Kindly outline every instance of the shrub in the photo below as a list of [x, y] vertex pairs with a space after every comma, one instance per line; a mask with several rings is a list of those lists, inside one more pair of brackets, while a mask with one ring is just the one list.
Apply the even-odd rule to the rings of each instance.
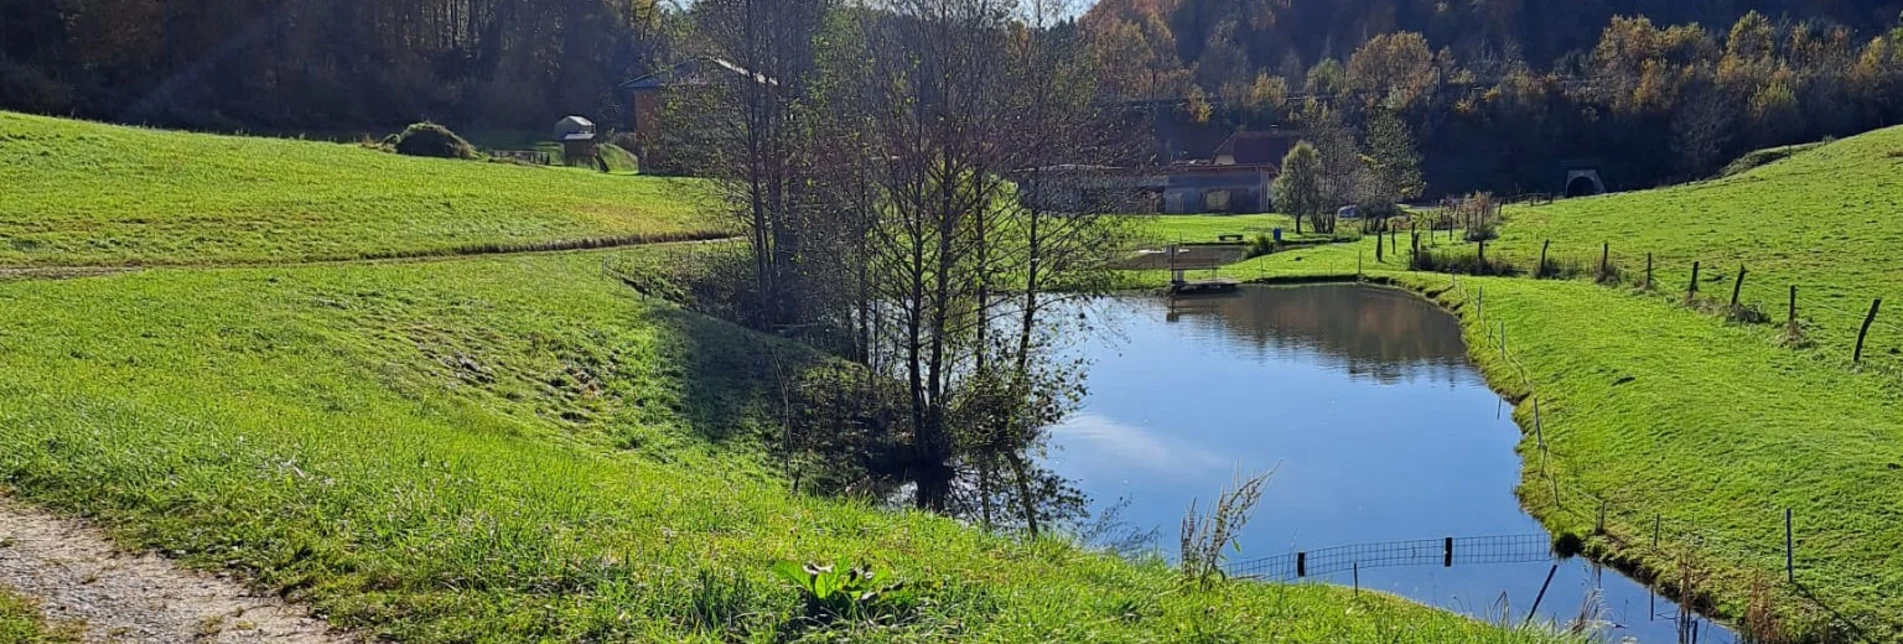
[[394, 151], [400, 154], [412, 156], [457, 159], [475, 159], [479, 157], [474, 147], [466, 140], [447, 128], [440, 125], [425, 121], [410, 125], [402, 132], [394, 136], [394, 140], [386, 139]]
[[1270, 236], [1264, 235], [1257, 235], [1249, 244], [1245, 259], [1251, 259], [1268, 255], [1275, 253], [1278, 249], [1279, 244], [1273, 240]]

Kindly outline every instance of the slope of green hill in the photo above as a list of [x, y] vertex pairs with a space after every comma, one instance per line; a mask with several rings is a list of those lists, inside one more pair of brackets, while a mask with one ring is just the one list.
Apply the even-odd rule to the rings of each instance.
[[[1057, 541], [991, 537], [952, 520], [794, 494], [759, 445], [771, 417], [767, 359], [813, 360], [804, 350], [640, 296], [604, 268], [657, 251], [636, 250], [303, 267], [161, 270], [75, 280], [0, 282], [0, 464], [0, 490], [103, 523], [123, 544], [178, 553], [189, 565], [247, 572], [266, 588], [309, 602], [340, 624], [402, 641], [1071, 641], [1530, 642], [1554, 638], [1492, 626], [1388, 597], [1317, 585], [1224, 584], [1208, 592], [1180, 587], [1176, 573], [1158, 562], [1134, 564]], [[863, 562], [915, 585], [925, 602], [904, 620], [872, 627], [805, 622], [795, 591], [766, 572], [775, 559]]]
[[0, 267], [280, 262], [459, 252], [498, 246], [520, 246], [609, 239], [681, 239], [719, 234], [723, 227], [707, 219], [695, 202], [706, 195], [705, 184], [691, 180], [623, 176], [506, 164], [412, 158], [342, 144], [169, 132], [0, 112]]
[[[1588, 266], [1596, 266], [1604, 243], [1629, 281], [1642, 280], [1647, 252], [1653, 255], [1656, 289], [1681, 299], [1690, 281], [1693, 262], [1701, 262], [1700, 295], [1728, 301], [1740, 265], [1748, 270], [1741, 298], [1781, 322], [1786, 316], [1790, 286], [1799, 286], [1798, 313], [1819, 358], [1848, 363], [1862, 322], [1874, 298], [1884, 298], [1889, 311], [1878, 318], [1866, 346], [1866, 360], [1879, 368], [1903, 371], [1903, 128], [1890, 128], [1821, 146], [1731, 177], [1670, 188], [1562, 201], [1549, 206], [1509, 209], [1501, 240], [1488, 251], [1526, 266], [1536, 264], [1544, 241], [1552, 241], [1552, 256]], [[1764, 335], [1776, 335], [1778, 328], [1760, 327]]]

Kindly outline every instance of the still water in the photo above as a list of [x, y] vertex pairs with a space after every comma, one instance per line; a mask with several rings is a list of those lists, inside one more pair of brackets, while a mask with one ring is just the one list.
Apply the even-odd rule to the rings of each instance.
[[[1093, 302], [1084, 307], [1100, 331], [1077, 347], [1093, 362], [1083, 411], [1053, 433], [1052, 468], [1078, 482], [1100, 509], [1126, 498], [1124, 518], [1137, 527], [1161, 529], [1161, 544], [1172, 544], [1186, 506], [1193, 497], [1207, 503], [1238, 474], [1276, 471], [1232, 562], [1354, 544], [1453, 537], [1544, 534], [1542, 526], [1523, 512], [1513, 492], [1520, 479], [1519, 430], [1467, 357], [1457, 320], [1409, 292], [1369, 287], [1332, 285], [1295, 288], [1249, 288], [1236, 295], [1176, 300], [1141, 295]], [[1523, 620], [1555, 561], [1524, 561], [1519, 563], [1436, 565], [1362, 569], [1359, 584], [1485, 618]], [[1560, 563], [1535, 619], [1571, 623], [1595, 589], [1603, 607], [1606, 641], [1677, 642], [1674, 606], [1643, 586], [1577, 558]], [[1705, 623], [1699, 642], [1731, 643], [1733, 635]], [[1309, 580], [1350, 585], [1349, 572]]]

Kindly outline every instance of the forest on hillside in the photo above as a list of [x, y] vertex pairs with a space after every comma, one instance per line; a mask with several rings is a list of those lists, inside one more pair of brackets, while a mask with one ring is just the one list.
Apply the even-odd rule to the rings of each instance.
[[615, 85], [652, 68], [664, 44], [662, 12], [651, 0], [0, 0], [0, 108], [97, 119], [199, 129], [330, 133], [394, 127], [423, 118], [486, 128], [543, 128], [566, 113], [612, 114], [621, 100]]
[[[1748, 150], [1851, 134], [1903, 121], [1903, 0], [1101, 0], [1081, 15], [1043, 28], [1080, 34], [1089, 45], [1099, 101], [1151, 106], [1131, 123], [1193, 130], [1212, 147], [1231, 131], [1284, 128], [1374, 148], [1372, 123], [1401, 134], [1422, 158], [1426, 196], [1481, 190], [1509, 193], [1556, 191], [1566, 165], [1595, 164], [1615, 190], [1706, 177]], [[460, 128], [539, 131], [562, 114], [580, 113], [614, 125], [628, 109], [619, 83], [717, 49], [694, 34], [696, 5], [648, 0], [0, 0], [0, 109], [193, 129], [331, 136], [386, 132], [425, 118]], [[1181, 158], [1174, 149], [1128, 161], [1162, 163]], [[878, 13], [891, 3], [846, 3]], [[789, 72], [755, 60], [752, 67], [777, 75]]]
[[1080, 26], [1092, 42], [1107, 96], [1130, 102], [1180, 105], [1173, 119], [1225, 130], [1285, 127], [1306, 130], [1344, 125], [1363, 130], [1374, 112], [1401, 117], [1424, 157], [1430, 195], [1484, 188], [1504, 192], [1556, 191], [1566, 164], [1585, 163], [1600, 166], [1616, 189], [1707, 177], [1728, 161], [1752, 149], [1851, 134], [1898, 122], [1903, 113], [1900, 2], [1888, 0], [1591, 0], [1580, 2], [1531, 2], [1517, 0], [1103, 0], [1082, 17]]

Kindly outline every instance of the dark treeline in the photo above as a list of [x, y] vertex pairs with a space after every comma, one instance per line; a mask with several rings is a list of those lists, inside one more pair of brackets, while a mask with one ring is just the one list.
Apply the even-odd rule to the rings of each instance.
[[1562, 165], [1573, 160], [1596, 162], [1618, 189], [1707, 176], [1749, 149], [1846, 135], [1897, 122], [1903, 115], [1903, 32], [1896, 31], [1901, 3], [1889, 1], [1681, 2], [1674, 0], [1606, 0], [1585, 2], [1329, 0], [1104, 0], [1081, 20], [1105, 72], [1106, 92], [1119, 100], [1187, 99], [1177, 118], [1225, 129], [1310, 125], [1318, 115], [1363, 127], [1372, 112], [1401, 115], [1425, 157], [1430, 195], [1489, 188], [1498, 192], [1558, 191]]
[[618, 100], [615, 85], [649, 69], [659, 53], [662, 18], [651, 0], [0, 0], [0, 108], [118, 121], [225, 130], [337, 131], [388, 127], [426, 118], [464, 126], [541, 129], [565, 113], [611, 114]]

